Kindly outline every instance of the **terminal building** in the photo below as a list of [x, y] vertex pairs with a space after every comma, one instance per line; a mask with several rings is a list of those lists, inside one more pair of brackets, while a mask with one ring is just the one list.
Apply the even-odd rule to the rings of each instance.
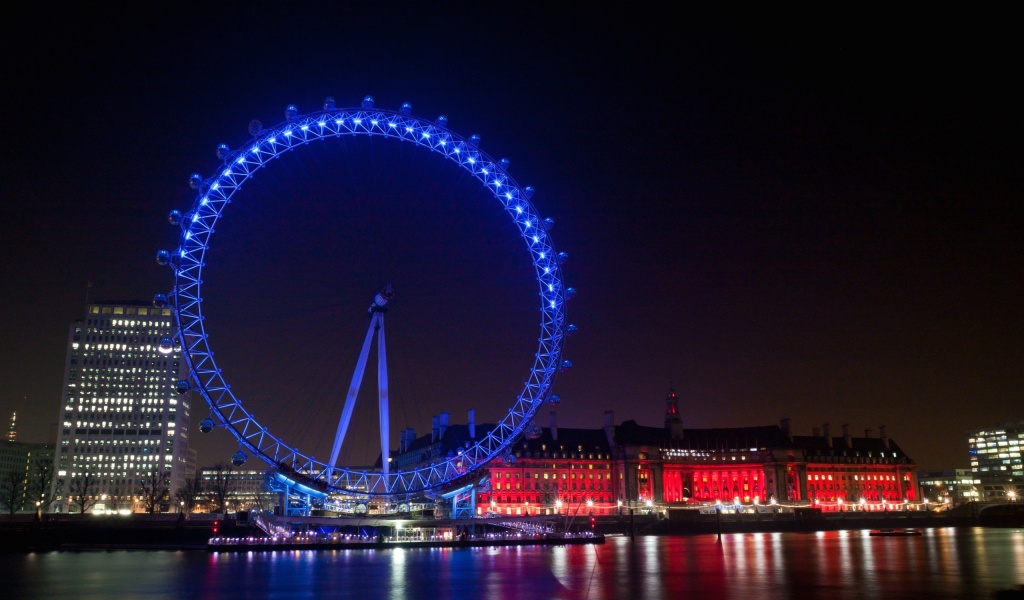
[[[602, 429], [559, 428], [556, 413], [550, 413], [548, 427], [534, 427], [502, 457], [489, 464], [477, 497], [476, 514], [520, 516], [558, 514], [610, 515], [630, 509], [648, 510], [711, 504], [799, 503], [816, 505], [824, 511], [851, 510], [891, 510], [919, 499], [915, 464], [881, 426], [876, 437], [871, 429], [856, 438], [844, 424], [839, 435], [833, 435], [829, 423], [813, 430], [811, 435], [794, 435], [786, 418], [777, 425], [710, 429], [684, 429], [676, 393], [670, 390], [665, 402], [665, 419], [662, 427], [644, 426], [631, 420], [616, 424], [612, 412], [606, 412]], [[410, 429], [403, 432], [401, 448], [392, 460], [403, 467], [460, 451], [494, 425], [448, 426], [448, 414], [441, 414], [429, 436], [416, 437]]]
[[55, 464], [57, 475], [54, 491], [54, 512], [125, 510], [140, 510], [141, 490], [157, 476], [165, 481], [168, 491], [159, 509], [167, 511], [169, 502], [187, 475], [190, 413], [189, 391], [178, 383], [185, 380], [186, 370], [180, 347], [174, 341], [176, 331], [171, 309], [144, 302], [110, 302], [88, 304], [85, 318], [70, 325], [60, 410]]

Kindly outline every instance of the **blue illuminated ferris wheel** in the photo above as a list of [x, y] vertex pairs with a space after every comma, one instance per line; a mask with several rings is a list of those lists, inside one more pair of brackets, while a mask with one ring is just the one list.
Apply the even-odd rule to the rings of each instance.
[[[223, 163], [209, 178], [194, 173], [189, 182], [197, 194], [190, 211], [171, 211], [169, 221], [181, 229], [177, 249], [159, 251], [156, 261], [173, 269], [175, 285], [169, 294], [156, 294], [154, 304], [173, 308], [178, 331], [176, 338], [162, 339], [161, 346], [169, 351], [180, 344], [189, 372], [188, 379], [177, 383], [177, 392], [195, 391], [205, 398], [212, 416], [201, 425], [203, 432], [220, 425], [238, 439], [240, 448], [232, 460], [240, 465], [250, 453], [289, 477], [325, 493], [334, 491], [372, 496], [397, 496], [435, 489], [467, 476], [491, 460], [504, 455], [519, 436], [536, 434], [533, 418], [542, 404], [559, 400], [551, 391], [556, 375], [573, 365], [562, 357], [563, 338], [577, 329], [566, 322], [566, 303], [574, 294], [574, 288], [563, 286], [562, 266], [568, 254], [556, 251], [549, 232], [554, 220], [541, 217], [531, 201], [533, 187], [522, 187], [508, 174], [509, 160], [494, 160], [479, 148], [479, 135], [463, 138], [448, 130], [446, 116], [429, 121], [412, 116], [409, 102], [396, 111], [377, 109], [369, 95], [355, 108], [336, 108], [333, 98], [325, 99], [322, 110], [301, 116], [293, 104], [287, 107], [283, 123], [265, 129], [255, 120], [248, 129], [253, 138], [235, 150], [221, 143], [216, 152]], [[540, 331], [538, 348], [522, 389], [503, 418], [484, 437], [458, 455], [392, 474], [387, 465], [386, 412], [382, 407], [382, 467], [376, 471], [334, 464], [343, 430], [341, 426], [330, 461], [320, 462], [277, 436], [257, 420], [231, 388], [214, 359], [206, 329], [202, 307], [203, 266], [216, 223], [242, 185], [273, 160], [308, 143], [343, 136], [370, 136], [405, 142], [439, 154], [473, 176], [500, 203], [517, 228], [528, 249], [539, 287]], [[383, 359], [383, 334], [381, 329], [381, 351]], [[382, 390], [382, 406], [387, 406]]]

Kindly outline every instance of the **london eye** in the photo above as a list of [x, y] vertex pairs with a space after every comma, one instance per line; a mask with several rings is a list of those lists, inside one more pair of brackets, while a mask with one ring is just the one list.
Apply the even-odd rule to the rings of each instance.
[[[157, 252], [157, 262], [172, 268], [173, 289], [154, 296], [154, 305], [172, 307], [178, 335], [161, 341], [161, 348], [181, 347], [188, 375], [176, 385], [178, 393], [195, 392], [202, 396], [211, 413], [199, 426], [204, 433], [216, 427], [225, 429], [238, 440], [239, 450], [231, 460], [240, 465], [250, 455], [318, 491], [394, 497], [443, 488], [449, 483], [467, 477], [494, 459], [504, 457], [519, 437], [533, 434], [535, 414], [544, 403], [558, 401], [552, 389], [557, 374], [573, 366], [563, 355], [563, 338], [576, 330], [566, 317], [566, 304], [576, 290], [563, 284], [563, 264], [569, 256], [556, 250], [550, 232], [554, 220], [542, 217], [532, 202], [533, 187], [519, 185], [509, 173], [509, 160], [492, 158], [480, 148], [479, 136], [462, 137], [449, 130], [445, 115], [430, 121], [414, 116], [408, 102], [395, 111], [376, 108], [373, 97], [366, 96], [358, 107], [337, 108], [332, 97], [325, 100], [322, 109], [305, 115], [289, 104], [282, 122], [267, 129], [254, 120], [249, 129], [251, 139], [233, 149], [222, 143], [216, 150], [221, 163], [209, 177], [193, 173], [189, 182], [196, 195], [188, 211], [171, 210], [168, 220], [180, 230], [176, 248]], [[393, 473], [388, 467], [388, 445], [386, 384], [380, 387], [382, 464], [378, 470], [336, 464], [351, 408], [373, 332], [378, 331], [380, 362], [386, 378], [383, 332], [383, 308], [390, 296], [390, 286], [376, 296], [370, 308], [371, 323], [329, 459], [321, 462], [271, 431], [272, 423], [260, 422], [229, 384], [229, 377], [215, 361], [203, 308], [204, 269], [216, 225], [244, 184], [280, 157], [309, 143], [346, 136], [368, 136], [411, 145], [442, 157], [469, 175], [497, 202], [514, 225], [529, 254], [539, 297], [539, 342], [521, 389], [493, 428], [460, 453]]]

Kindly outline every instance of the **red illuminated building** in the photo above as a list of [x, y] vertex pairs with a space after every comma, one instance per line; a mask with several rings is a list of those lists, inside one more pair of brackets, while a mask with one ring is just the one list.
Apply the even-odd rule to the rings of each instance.
[[[841, 436], [832, 436], [828, 423], [808, 437], [792, 435], [787, 418], [778, 425], [709, 429], [683, 429], [678, 397], [671, 389], [665, 401], [664, 427], [642, 426], [631, 420], [615, 425], [612, 412], [606, 412], [602, 429], [559, 428], [552, 412], [548, 428], [537, 427], [512, 447], [507, 455], [488, 466], [477, 504], [477, 513], [517, 516], [562, 514], [576, 516], [619, 514], [624, 509], [661, 509], [706, 504], [730, 504], [785, 503], [814, 504], [828, 510], [883, 510], [918, 498], [915, 464], [881, 428], [877, 437], [868, 429], [863, 437], [852, 437], [844, 424]], [[396, 462], [411, 463], [458, 451], [475, 438], [476, 426], [447, 426], [447, 415], [442, 415], [443, 427], [435, 427], [431, 436], [415, 439], [408, 430]], [[483, 435], [489, 426], [480, 426]]]

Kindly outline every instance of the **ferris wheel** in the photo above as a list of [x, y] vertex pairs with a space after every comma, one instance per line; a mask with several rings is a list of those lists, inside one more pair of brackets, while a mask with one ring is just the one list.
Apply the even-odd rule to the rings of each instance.
[[[321, 110], [302, 115], [293, 104], [286, 108], [284, 122], [266, 129], [256, 120], [249, 125], [250, 140], [235, 149], [219, 144], [216, 155], [224, 162], [209, 178], [193, 173], [189, 183], [198, 195], [187, 212], [172, 210], [167, 220], [181, 230], [177, 248], [157, 252], [157, 263], [171, 267], [175, 284], [168, 294], [155, 294], [153, 304], [172, 308], [177, 328], [176, 337], [161, 340], [161, 349], [168, 351], [180, 346], [189, 375], [176, 384], [178, 394], [192, 390], [203, 397], [212, 414], [199, 425], [204, 433], [221, 426], [237, 439], [240, 448], [231, 461], [240, 466], [250, 454], [323, 493], [338, 492], [376, 496], [398, 496], [436, 489], [466, 477], [490, 461], [508, 455], [510, 446], [523, 435], [537, 435], [533, 419], [541, 405], [560, 401], [551, 389], [557, 374], [573, 367], [562, 355], [564, 337], [577, 331], [566, 319], [566, 304], [576, 292], [563, 284], [562, 265], [569, 255], [556, 251], [549, 232], [555, 221], [541, 217], [532, 202], [533, 188], [520, 186], [508, 173], [508, 159], [494, 160], [479, 148], [479, 135], [463, 138], [449, 130], [445, 115], [430, 121], [413, 116], [411, 104], [405, 103], [396, 111], [375, 108], [372, 96], [366, 96], [357, 108], [336, 108], [334, 98], [326, 97]], [[468, 173], [499, 202], [526, 244], [539, 288], [539, 344], [522, 389], [494, 428], [459, 454], [394, 473], [388, 469], [386, 366], [380, 391], [382, 467], [378, 470], [335, 465], [354, 399], [351, 389], [330, 460], [321, 462], [274, 434], [265, 423], [261, 423], [232, 390], [211, 349], [202, 306], [203, 269], [216, 224], [233, 197], [249, 179], [274, 160], [305, 144], [343, 136], [371, 136], [414, 145], [438, 154]], [[390, 286], [376, 296], [370, 310], [379, 331], [380, 369], [385, 363], [382, 312], [391, 291]], [[372, 323], [352, 385], [357, 389], [374, 327]]]

